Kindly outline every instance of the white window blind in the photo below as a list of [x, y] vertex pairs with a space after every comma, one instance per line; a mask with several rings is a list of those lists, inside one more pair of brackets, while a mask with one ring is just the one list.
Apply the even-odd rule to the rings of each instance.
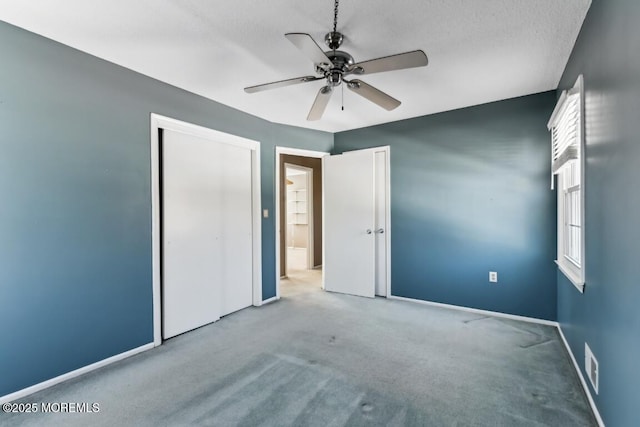
[[553, 172], [555, 173], [570, 160], [577, 159], [580, 121], [579, 108], [579, 93], [567, 96], [557, 120], [551, 130], [552, 134], [552, 164]]
[[[561, 169], [570, 162], [578, 159], [581, 127], [581, 100], [580, 81], [572, 90], [563, 92], [554, 110], [547, 126], [551, 133], [552, 144], [551, 151], [552, 175], [557, 173]], [[552, 177], [552, 189], [553, 187], [553, 175]]]

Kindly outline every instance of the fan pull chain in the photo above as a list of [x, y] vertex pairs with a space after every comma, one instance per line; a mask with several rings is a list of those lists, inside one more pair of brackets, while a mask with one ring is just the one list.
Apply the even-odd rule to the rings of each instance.
[[344, 84], [342, 84], [341, 87], [341, 94], [342, 98], [341, 103], [342, 106], [341, 107], [342, 111], [344, 111]]

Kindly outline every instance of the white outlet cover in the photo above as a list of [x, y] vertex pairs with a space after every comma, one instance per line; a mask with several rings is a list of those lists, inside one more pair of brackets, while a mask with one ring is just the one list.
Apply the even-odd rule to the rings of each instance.
[[497, 272], [491, 271], [489, 273], [489, 281], [492, 282], [497, 282], [498, 280], [497, 276]]

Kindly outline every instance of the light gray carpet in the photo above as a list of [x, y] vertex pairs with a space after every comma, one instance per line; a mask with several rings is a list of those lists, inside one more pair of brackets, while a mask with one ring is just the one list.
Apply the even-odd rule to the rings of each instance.
[[597, 426], [569, 359], [554, 328], [385, 299], [368, 299], [322, 292], [315, 284], [320, 272], [291, 274], [281, 287], [284, 299], [260, 308], [248, 308], [212, 324], [170, 340], [155, 349], [22, 399], [21, 402], [99, 402], [101, 412], [92, 414], [0, 414], [0, 424], [15, 426], [168, 426], [194, 425], [211, 426], [372, 426]]

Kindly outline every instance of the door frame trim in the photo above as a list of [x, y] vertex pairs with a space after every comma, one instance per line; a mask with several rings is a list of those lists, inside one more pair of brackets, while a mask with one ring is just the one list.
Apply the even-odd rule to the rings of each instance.
[[385, 152], [386, 165], [385, 184], [385, 210], [386, 208], [385, 217], [385, 225], [384, 232], [385, 236], [386, 254], [386, 298], [392, 297], [391, 288], [391, 212], [391, 192], [390, 177], [391, 173], [390, 150], [390, 146], [382, 146], [374, 149], [374, 152]]
[[151, 193], [152, 281], [153, 315], [154, 346], [159, 346], [162, 342], [161, 327], [162, 323], [161, 304], [161, 246], [160, 199], [160, 142], [159, 133], [160, 129], [170, 130], [241, 147], [251, 149], [252, 189], [252, 256], [253, 260], [252, 295], [253, 306], [262, 306], [262, 277], [261, 188], [260, 159], [260, 142], [156, 114], [151, 112], [150, 119], [150, 137]]
[[286, 154], [314, 158], [322, 158], [331, 154], [328, 152], [324, 152], [301, 149], [280, 146], [276, 146], [275, 149], [275, 219], [275, 257], [276, 265], [275, 272], [276, 294], [275, 298], [276, 300], [280, 299], [280, 278], [281, 274], [280, 267], [280, 242], [281, 238], [280, 219], [281, 212], [280, 211], [280, 182], [281, 178], [280, 173], [280, 159], [282, 154]]

